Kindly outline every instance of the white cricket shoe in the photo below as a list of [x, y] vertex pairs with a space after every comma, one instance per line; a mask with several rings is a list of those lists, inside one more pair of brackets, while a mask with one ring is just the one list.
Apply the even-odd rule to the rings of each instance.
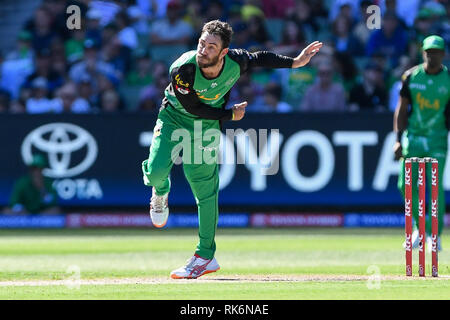
[[[411, 239], [412, 243], [412, 249], [417, 249], [419, 246], [419, 231], [416, 229], [414, 229], [412, 233]], [[406, 240], [403, 244], [403, 248], [406, 248]]]
[[[432, 241], [431, 236], [427, 236], [426, 243], [426, 248], [429, 253], [433, 252], [432, 251]], [[439, 236], [437, 239], [437, 248], [438, 252], [441, 251], [442, 251], [441, 243], [441, 239]]]
[[194, 279], [206, 274], [218, 271], [220, 267], [216, 259], [215, 258], [211, 259], [204, 259], [197, 255], [195, 255], [188, 260], [186, 265], [175, 270], [171, 272], [170, 277], [173, 279]]
[[150, 215], [153, 225], [158, 228], [162, 228], [166, 225], [169, 214], [168, 201], [168, 192], [164, 195], [160, 196], [156, 195], [155, 188], [152, 188], [152, 196], [150, 200]]

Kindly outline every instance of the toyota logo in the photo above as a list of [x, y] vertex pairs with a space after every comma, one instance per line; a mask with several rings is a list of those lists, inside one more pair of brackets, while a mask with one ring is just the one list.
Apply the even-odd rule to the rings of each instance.
[[33, 155], [33, 150], [38, 150], [38, 152], [47, 154], [49, 167], [43, 170], [43, 175], [54, 178], [62, 178], [75, 176], [87, 170], [94, 162], [97, 156], [97, 143], [91, 134], [81, 127], [68, 123], [52, 123], [38, 127], [27, 135], [22, 144], [21, 151], [23, 160], [27, 164], [31, 162]]

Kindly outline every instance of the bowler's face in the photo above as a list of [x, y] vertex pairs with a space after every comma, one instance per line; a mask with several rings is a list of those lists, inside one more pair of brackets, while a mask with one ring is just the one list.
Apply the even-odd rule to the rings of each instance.
[[218, 36], [212, 35], [208, 33], [204, 32], [199, 39], [197, 49], [197, 57], [196, 55], [197, 64], [202, 68], [213, 66], [218, 63], [218, 62], [222, 47], [221, 40]]

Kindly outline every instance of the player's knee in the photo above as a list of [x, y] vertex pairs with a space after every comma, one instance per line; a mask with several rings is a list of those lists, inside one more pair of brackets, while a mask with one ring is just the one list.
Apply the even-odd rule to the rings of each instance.
[[144, 184], [151, 186], [157, 185], [166, 179], [167, 175], [167, 171], [163, 168], [155, 166], [151, 163], [145, 162], [148, 160], [144, 161], [142, 167], [144, 178]]

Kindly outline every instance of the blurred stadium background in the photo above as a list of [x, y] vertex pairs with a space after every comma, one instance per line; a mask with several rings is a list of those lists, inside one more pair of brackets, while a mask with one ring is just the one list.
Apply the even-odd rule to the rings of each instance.
[[[308, 66], [294, 70], [276, 70], [256, 69], [242, 77], [232, 91], [229, 105], [246, 100], [249, 104], [245, 119], [236, 124], [226, 124], [225, 128], [268, 129], [280, 130], [279, 170], [274, 175], [264, 175], [259, 165], [221, 165], [220, 227], [316, 226], [341, 227], [401, 227], [403, 223], [402, 209], [403, 201], [396, 187], [399, 166], [393, 159], [392, 116], [398, 97], [400, 78], [404, 71], [421, 62], [421, 41], [430, 34], [439, 34], [450, 44], [449, 1], [415, 0], [215, 0], [128, 0], [116, 1], [3, 0], [0, 4], [0, 125], [1, 154], [0, 179], [0, 207], [8, 209], [14, 184], [26, 171], [34, 153], [43, 154], [47, 162], [44, 174], [51, 179], [58, 198], [58, 214], [16, 216], [10, 213], [0, 216], [0, 228], [127, 227], [146, 227], [152, 225], [147, 213], [150, 190], [142, 184], [141, 163], [147, 156], [153, 129], [163, 92], [168, 83], [168, 67], [183, 52], [194, 49], [203, 23], [213, 19], [226, 20], [233, 26], [234, 36], [231, 47], [251, 50], [268, 50], [295, 57], [309, 42], [320, 40], [326, 44]], [[195, 202], [179, 165], [172, 170], [173, 187], [169, 199], [171, 211], [168, 227], [195, 227], [197, 223]], [[366, 8], [373, 4], [380, 5], [382, 16], [381, 29], [368, 30]], [[66, 8], [71, 5], [80, 6], [82, 17], [80, 30], [68, 30]], [[236, 141], [224, 140], [233, 154], [242, 154], [245, 146]], [[450, 191], [448, 164], [445, 170], [445, 188]], [[446, 66], [450, 62], [447, 49]]]

